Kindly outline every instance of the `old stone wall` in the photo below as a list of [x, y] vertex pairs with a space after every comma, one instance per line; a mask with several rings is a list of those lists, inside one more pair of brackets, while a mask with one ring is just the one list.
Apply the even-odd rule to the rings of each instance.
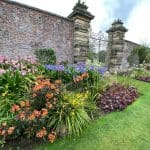
[[73, 21], [45, 11], [28, 6], [13, 2], [12, 2], [5, 0], [0, 0], [0, 54], [6, 55], [11, 57], [18, 56], [34, 55], [34, 51], [38, 49], [47, 48], [52, 48], [55, 50], [58, 63], [64, 61], [72, 62], [73, 60], [73, 39], [74, 25]]
[[[139, 46], [139, 44], [126, 40], [124, 40], [124, 42], [123, 55], [121, 64], [122, 68], [126, 68], [129, 67], [128, 57], [132, 54], [131, 53], [135, 48]], [[138, 56], [134, 55], [136, 56], [132, 59], [135, 59], [132, 61], [136, 63], [134, 64], [138, 64], [139, 63], [138, 59], [139, 60]]]

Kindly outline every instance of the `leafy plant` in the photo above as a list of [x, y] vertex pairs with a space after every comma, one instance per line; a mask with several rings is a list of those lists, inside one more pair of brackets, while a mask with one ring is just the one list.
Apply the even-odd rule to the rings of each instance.
[[[12, 105], [11, 111], [15, 116], [13, 120], [14, 120], [15, 127], [15, 131], [13, 131], [13, 138], [24, 137], [31, 138], [36, 137], [42, 139], [48, 139], [52, 144], [55, 140], [57, 135], [58, 136], [69, 135], [69, 136], [74, 135], [78, 135], [82, 133], [83, 128], [87, 126], [89, 123], [90, 119], [85, 109], [84, 110], [84, 106], [88, 107], [87, 103], [85, 105], [87, 96], [86, 94], [79, 94], [78, 93], [76, 101], [72, 101], [72, 97], [65, 97], [60, 91], [61, 80], [57, 80], [53, 83], [43, 77], [39, 76], [33, 87], [33, 93], [31, 102], [27, 100], [23, 100], [16, 104]], [[10, 138], [7, 133], [3, 135], [1, 140], [2, 144], [7, 140], [10, 139]], [[0, 130], [1, 132], [1, 127]], [[5, 137], [4, 139], [2, 138]]]
[[113, 85], [107, 88], [105, 92], [101, 93], [100, 97], [98, 97], [97, 102], [97, 106], [101, 108], [103, 112], [108, 113], [114, 111], [120, 111], [124, 109], [130, 104], [134, 102], [138, 95], [137, 91], [134, 87], [130, 87], [126, 88], [124, 86], [117, 84], [113, 84]]
[[40, 63], [45, 64], [55, 64], [56, 62], [56, 57], [55, 53], [53, 49], [38, 49], [40, 50], [36, 50], [35, 53]]
[[104, 50], [100, 51], [98, 53], [98, 58], [99, 62], [105, 62], [106, 55], [106, 51]]
[[148, 68], [145, 67], [145, 64], [140, 64], [139, 67], [134, 69], [130, 75], [130, 77], [143, 81], [148, 82], [150, 82], [150, 71], [146, 69]]
[[5, 117], [9, 115], [11, 115], [10, 111], [9, 111], [12, 105], [12, 104], [17, 103], [20, 101], [20, 98], [24, 98], [24, 97], [29, 91], [31, 84], [34, 79], [32, 76], [26, 76], [26, 77], [21, 75], [21, 74], [18, 70], [14, 71], [10, 70], [5, 73], [3, 73], [0, 77], [0, 110], [0, 117]]
[[70, 136], [75, 135], [80, 135], [82, 132], [84, 127], [86, 127], [89, 123], [90, 119], [85, 109], [84, 108], [86, 104], [85, 105], [85, 100], [83, 97], [71, 99], [72, 97], [68, 96], [67, 97], [59, 99], [59, 103], [58, 103], [57, 107], [54, 107], [53, 110], [49, 116], [49, 123], [48, 121], [49, 126], [52, 126], [54, 130], [56, 130], [59, 135], [62, 136], [66, 135]]
[[[48, 114], [47, 121], [45, 121], [45, 125], [46, 124], [53, 130], [60, 135], [64, 134], [65, 133], [61, 133], [64, 132], [69, 135], [73, 135], [75, 134], [77, 135], [81, 133], [83, 127], [87, 125], [90, 119], [89, 118], [84, 108], [84, 101], [86, 97], [80, 95], [81, 97], [73, 101], [73, 97], [68, 93], [70, 96], [63, 96], [62, 92], [59, 85], [61, 84], [61, 80], [57, 80], [53, 83], [52, 83], [47, 79], [43, 79], [41, 78], [37, 80], [38, 84], [33, 87], [33, 96], [34, 100], [31, 105], [32, 105], [34, 109], [36, 109], [40, 111], [42, 108], [47, 107], [48, 109]], [[80, 105], [75, 105], [78, 103]], [[82, 103], [79, 102], [83, 101], [82, 102]]]
[[[130, 57], [129, 55], [128, 59], [130, 66], [133, 66], [135, 64], [139, 65], [137, 64], [143, 64], [143, 62], [150, 63], [150, 48], [146, 47], [148, 46], [142, 45], [140, 46], [139, 46], [133, 49], [133, 52], [132, 50]], [[139, 62], [137, 62], [138, 59]]]

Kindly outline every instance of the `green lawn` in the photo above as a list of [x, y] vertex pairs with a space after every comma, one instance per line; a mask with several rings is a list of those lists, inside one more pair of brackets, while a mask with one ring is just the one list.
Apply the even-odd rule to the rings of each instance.
[[150, 84], [138, 81], [134, 81], [132, 79], [130, 83], [136, 86], [141, 94], [141, 95], [136, 102], [135, 102], [131, 105], [125, 110], [121, 112], [117, 112], [109, 114], [100, 118], [94, 122], [90, 124], [91, 125], [87, 128], [82, 136], [69, 139], [60, 139], [55, 142], [56, 143], [50, 144], [51, 143], [41, 145], [36, 148], [36, 150], [150, 150]]

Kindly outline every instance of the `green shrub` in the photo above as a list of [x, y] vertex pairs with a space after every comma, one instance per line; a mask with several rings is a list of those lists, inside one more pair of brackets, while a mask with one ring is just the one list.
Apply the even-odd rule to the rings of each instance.
[[35, 53], [40, 63], [45, 64], [55, 64], [56, 62], [56, 57], [55, 53], [53, 49], [38, 49], [40, 50], [36, 50]]
[[141, 64], [145, 63], [143, 62], [150, 63], [150, 48], [147, 47], [143, 45], [142, 45], [140, 46], [139, 46], [134, 49], [133, 50], [131, 53], [132, 54], [128, 57], [129, 65], [132, 66], [135, 64], [139, 65], [138, 64], [138, 63]]
[[100, 51], [98, 53], [98, 58], [99, 62], [105, 62], [106, 55], [106, 51], [104, 50]]
[[150, 77], [150, 71], [149, 71], [142, 67], [141, 67], [134, 69], [131, 74], [130, 76], [133, 78], [146, 77]]
[[92, 50], [88, 50], [87, 56], [90, 61], [91, 59], [92, 63], [93, 61], [96, 57], [96, 53]]

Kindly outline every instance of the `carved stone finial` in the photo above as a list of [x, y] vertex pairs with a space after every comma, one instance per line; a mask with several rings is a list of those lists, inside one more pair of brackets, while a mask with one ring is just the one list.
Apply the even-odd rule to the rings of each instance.
[[123, 24], [123, 23], [121, 19], [117, 19], [113, 21], [115, 22], [112, 23], [112, 25], [119, 24]]
[[124, 32], [124, 33], [128, 31], [123, 25], [123, 22], [119, 19], [115, 20], [113, 21], [115, 22], [113, 22], [111, 27], [106, 31], [107, 33], [111, 32], [120, 31]]

